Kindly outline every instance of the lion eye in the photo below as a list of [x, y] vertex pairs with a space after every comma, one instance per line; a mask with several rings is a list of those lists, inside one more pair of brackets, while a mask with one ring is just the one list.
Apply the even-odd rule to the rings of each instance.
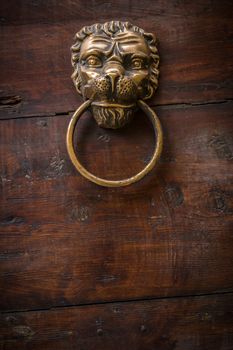
[[132, 60], [131, 63], [131, 68], [134, 69], [142, 69], [144, 65], [143, 60], [139, 58], [136, 58]]
[[100, 59], [96, 56], [92, 55], [93, 56], [89, 56], [86, 60], [86, 64], [91, 67], [101, 67], [102, 65], [102, 63]]

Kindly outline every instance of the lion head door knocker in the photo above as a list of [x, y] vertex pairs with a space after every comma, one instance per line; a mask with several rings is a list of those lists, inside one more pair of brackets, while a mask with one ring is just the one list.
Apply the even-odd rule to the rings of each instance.
[[[125, 186], [135, 182], [142, 178], [154, 167], [158, 160], [162, 149], [162, 129], [158, 118], [155, 113], [144, 101], [150, 98], [156, 89], [158, 84], [158, 73], [159, 58], [154, 35], [144, 32], [144, 30], [127, 22], [112, 21], [102, 24], [96, 24], [82, 28], [76, 35], [74, 44], [71, 49], [72, 53], [72, 63], [74, 70], [72, 77], [78, 93], [82, 95], [85, 101], [76, 111], [73, 116], [68, 127], [67, 134], [67, 149], [72, 162], [79, 172], [85, 177], [96, 184], [109, 187], [114, 187]], [[120, 128], [131, 121], [135, 111], [139, 107], [149, 118], [152, 123], [155, 132], [156, 144], [152, 158], [143, 170], [137, 174], [129, 178], [117, 181], [113, 180], [105, 180], [94, 175], [85, 169], [79, 161], [74, 151], [73, 142], [74, 131], [77, 121], [85, 110], [90, 109], [98, 125], [104, 128]]]

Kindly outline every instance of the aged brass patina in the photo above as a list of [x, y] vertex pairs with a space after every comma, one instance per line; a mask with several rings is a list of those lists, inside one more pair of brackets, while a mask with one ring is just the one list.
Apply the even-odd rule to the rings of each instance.
[[[159, 58], [154, 35], [145, 33], [142, 29], [127, 22], [112, 21], [102, 24], [96, 24], [82, 28], [76, 35], [76, 40], [71, 49], [72, 53], [72, 63], [74, 70], [72, 77], [78, 93], [82, 95], [85, 101], [81, 107], [74, 113], [67, 131], [67, 146], [68, 152], [73, 163], [80, 173], [90, 180], [100, 185], [114, 187], [128, 185], [139, 180], [144, 176], [153, 168], [159, 157], [162, 149], [162, 132], [160, 123], [154, 111], [143, 101], [151, 97], [158, 85], [158, 73]], [[73, 146], [73, 137], [75, 126], [79, 118], [84, 111], [89, 108], [100, 127], [116, 129], [122, 127], [131, 121], [135, 111], [139, 106], [149, 117], [155, 130], [156, 138], [156, 145], [155, 150], [150, 162], [147, 165], [140, 173], [128, 179], [116, 181], [101, 179], [90, 173], [81, 165], [76, 156]]]

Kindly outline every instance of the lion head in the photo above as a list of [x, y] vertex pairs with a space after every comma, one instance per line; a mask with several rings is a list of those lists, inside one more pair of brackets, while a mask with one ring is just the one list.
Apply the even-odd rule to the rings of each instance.
[[74, 70], [72, 77], [77, 90], [85, 99], [92, 99], [91, 109], [98, 124], [103, 127], [112, 128], [117, 128], [123, 126], [131, 120], [137, 104], [138, 99], [146, 100], [152, 96], [158, 85], [158, 72], [159, 57], [155, 39], [153, 35], [144, 32], [144, 30], [127, 22], [112, 21], [101, 24], [96, 24], [84, 27], [75, 35], [75, 44], [71, 47], [72, 55], [72, 63]]

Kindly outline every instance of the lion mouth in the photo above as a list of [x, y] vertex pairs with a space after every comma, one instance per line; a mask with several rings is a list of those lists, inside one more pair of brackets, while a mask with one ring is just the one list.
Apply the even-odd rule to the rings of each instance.
[[101, 101], [103, 102], [95, 102], [91, 104], [92, 112], [96, 121], [99, 126], [106, 128], [116, 129], [122, 127], [127, 124], [132, 120], [135, 108], [135, 105], [123, 105], [116, 103], [109, 102], [105, 102]]

